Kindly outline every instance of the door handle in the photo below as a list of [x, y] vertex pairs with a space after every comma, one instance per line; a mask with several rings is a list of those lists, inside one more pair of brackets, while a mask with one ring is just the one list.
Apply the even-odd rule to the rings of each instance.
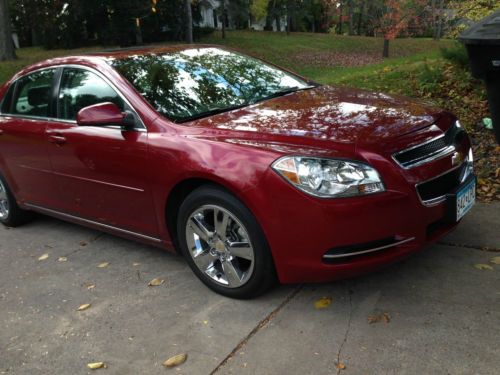
[[60, 135], [49, 135], [49, 137], [48, 138], [50, 143], [55, 143], [53, 144], [61, 145], [65, 144], [67, 140], [66, 139], [64, 136]]

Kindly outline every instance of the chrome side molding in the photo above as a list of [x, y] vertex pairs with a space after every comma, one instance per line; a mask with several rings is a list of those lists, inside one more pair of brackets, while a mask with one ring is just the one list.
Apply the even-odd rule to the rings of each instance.
[[149, 236], [131, 231], [91, 220], [65, 213], [43, 207], [29, 203], [23, 204], [34, 211], [51, 216], [75, 221], [83, 224], [87, 224], [110, 230], [115, 232], [145, 240], [158, 243], [162, 243], [161, 239]]

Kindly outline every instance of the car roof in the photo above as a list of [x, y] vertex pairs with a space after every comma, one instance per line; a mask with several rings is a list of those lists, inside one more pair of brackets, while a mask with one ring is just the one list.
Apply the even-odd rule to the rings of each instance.
[[125, 59], [132, 56], [154, 54], [173, 53], [195, 48], [195, 49], [202, 48], [222, 48], [221, 46], [206, 44], [176, 44], [172, 45], [159, 45], [144, 47], [135, 47], [115, 49], [108, 50], [99, 52], [95, 52], [87, 54], [87, 56], [96, 56], [106, 58]]
[[73, 64], [80, 65], [85, 65], [93, 67], [101, 66], [108, 59], [125, 59], [133, 56], [144, 55], [172, 53], [178, 52], [190, 49], [211, 48], [215, 48], [226, 49], [222, 46], [207, 44], [173, 44], [171, 45], [159, 45], [144, 47], [135, 47], [100, 51], [54, 58], [45, 60], [28, 66], [24, 68], [15, 75], [13, 79], [33, 71], [59, 65], [69, 65]]

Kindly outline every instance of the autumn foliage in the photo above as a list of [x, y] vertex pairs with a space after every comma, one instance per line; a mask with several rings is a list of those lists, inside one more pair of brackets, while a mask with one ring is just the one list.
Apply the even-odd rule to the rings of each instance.
[[416, 30], [418, 26], [422, 21], [422, 16], [425, 12], [425, 8], [428, 2], [425, 0], [385, 0], [385, 11], [379, 22], [380, 22], [378, 29], [383, 35], [386, 40], [394, 40], [399, 34], [404, 31], [410, 35], [412, 30]]

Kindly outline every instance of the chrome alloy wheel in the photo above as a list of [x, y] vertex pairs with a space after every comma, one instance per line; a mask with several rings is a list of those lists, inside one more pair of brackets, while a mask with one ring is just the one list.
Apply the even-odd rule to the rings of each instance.
[[0, 219], [4, 219], [8, 217], [9, 213], [10, 204], [9, 203], [9, 198], [8, 198], [6, 186], [4, 184], [0, 178]]
[[230, 288], [237, 288], [243, 286], [252, 276], [254, 269], [254, 250], [247, 230], [244, 226], [231, 212], [217, 205], [203, 205], [190, 215], [186, 225], [186, 238], [189, 252], [198, 269], [212, 280], [221, 285]]

